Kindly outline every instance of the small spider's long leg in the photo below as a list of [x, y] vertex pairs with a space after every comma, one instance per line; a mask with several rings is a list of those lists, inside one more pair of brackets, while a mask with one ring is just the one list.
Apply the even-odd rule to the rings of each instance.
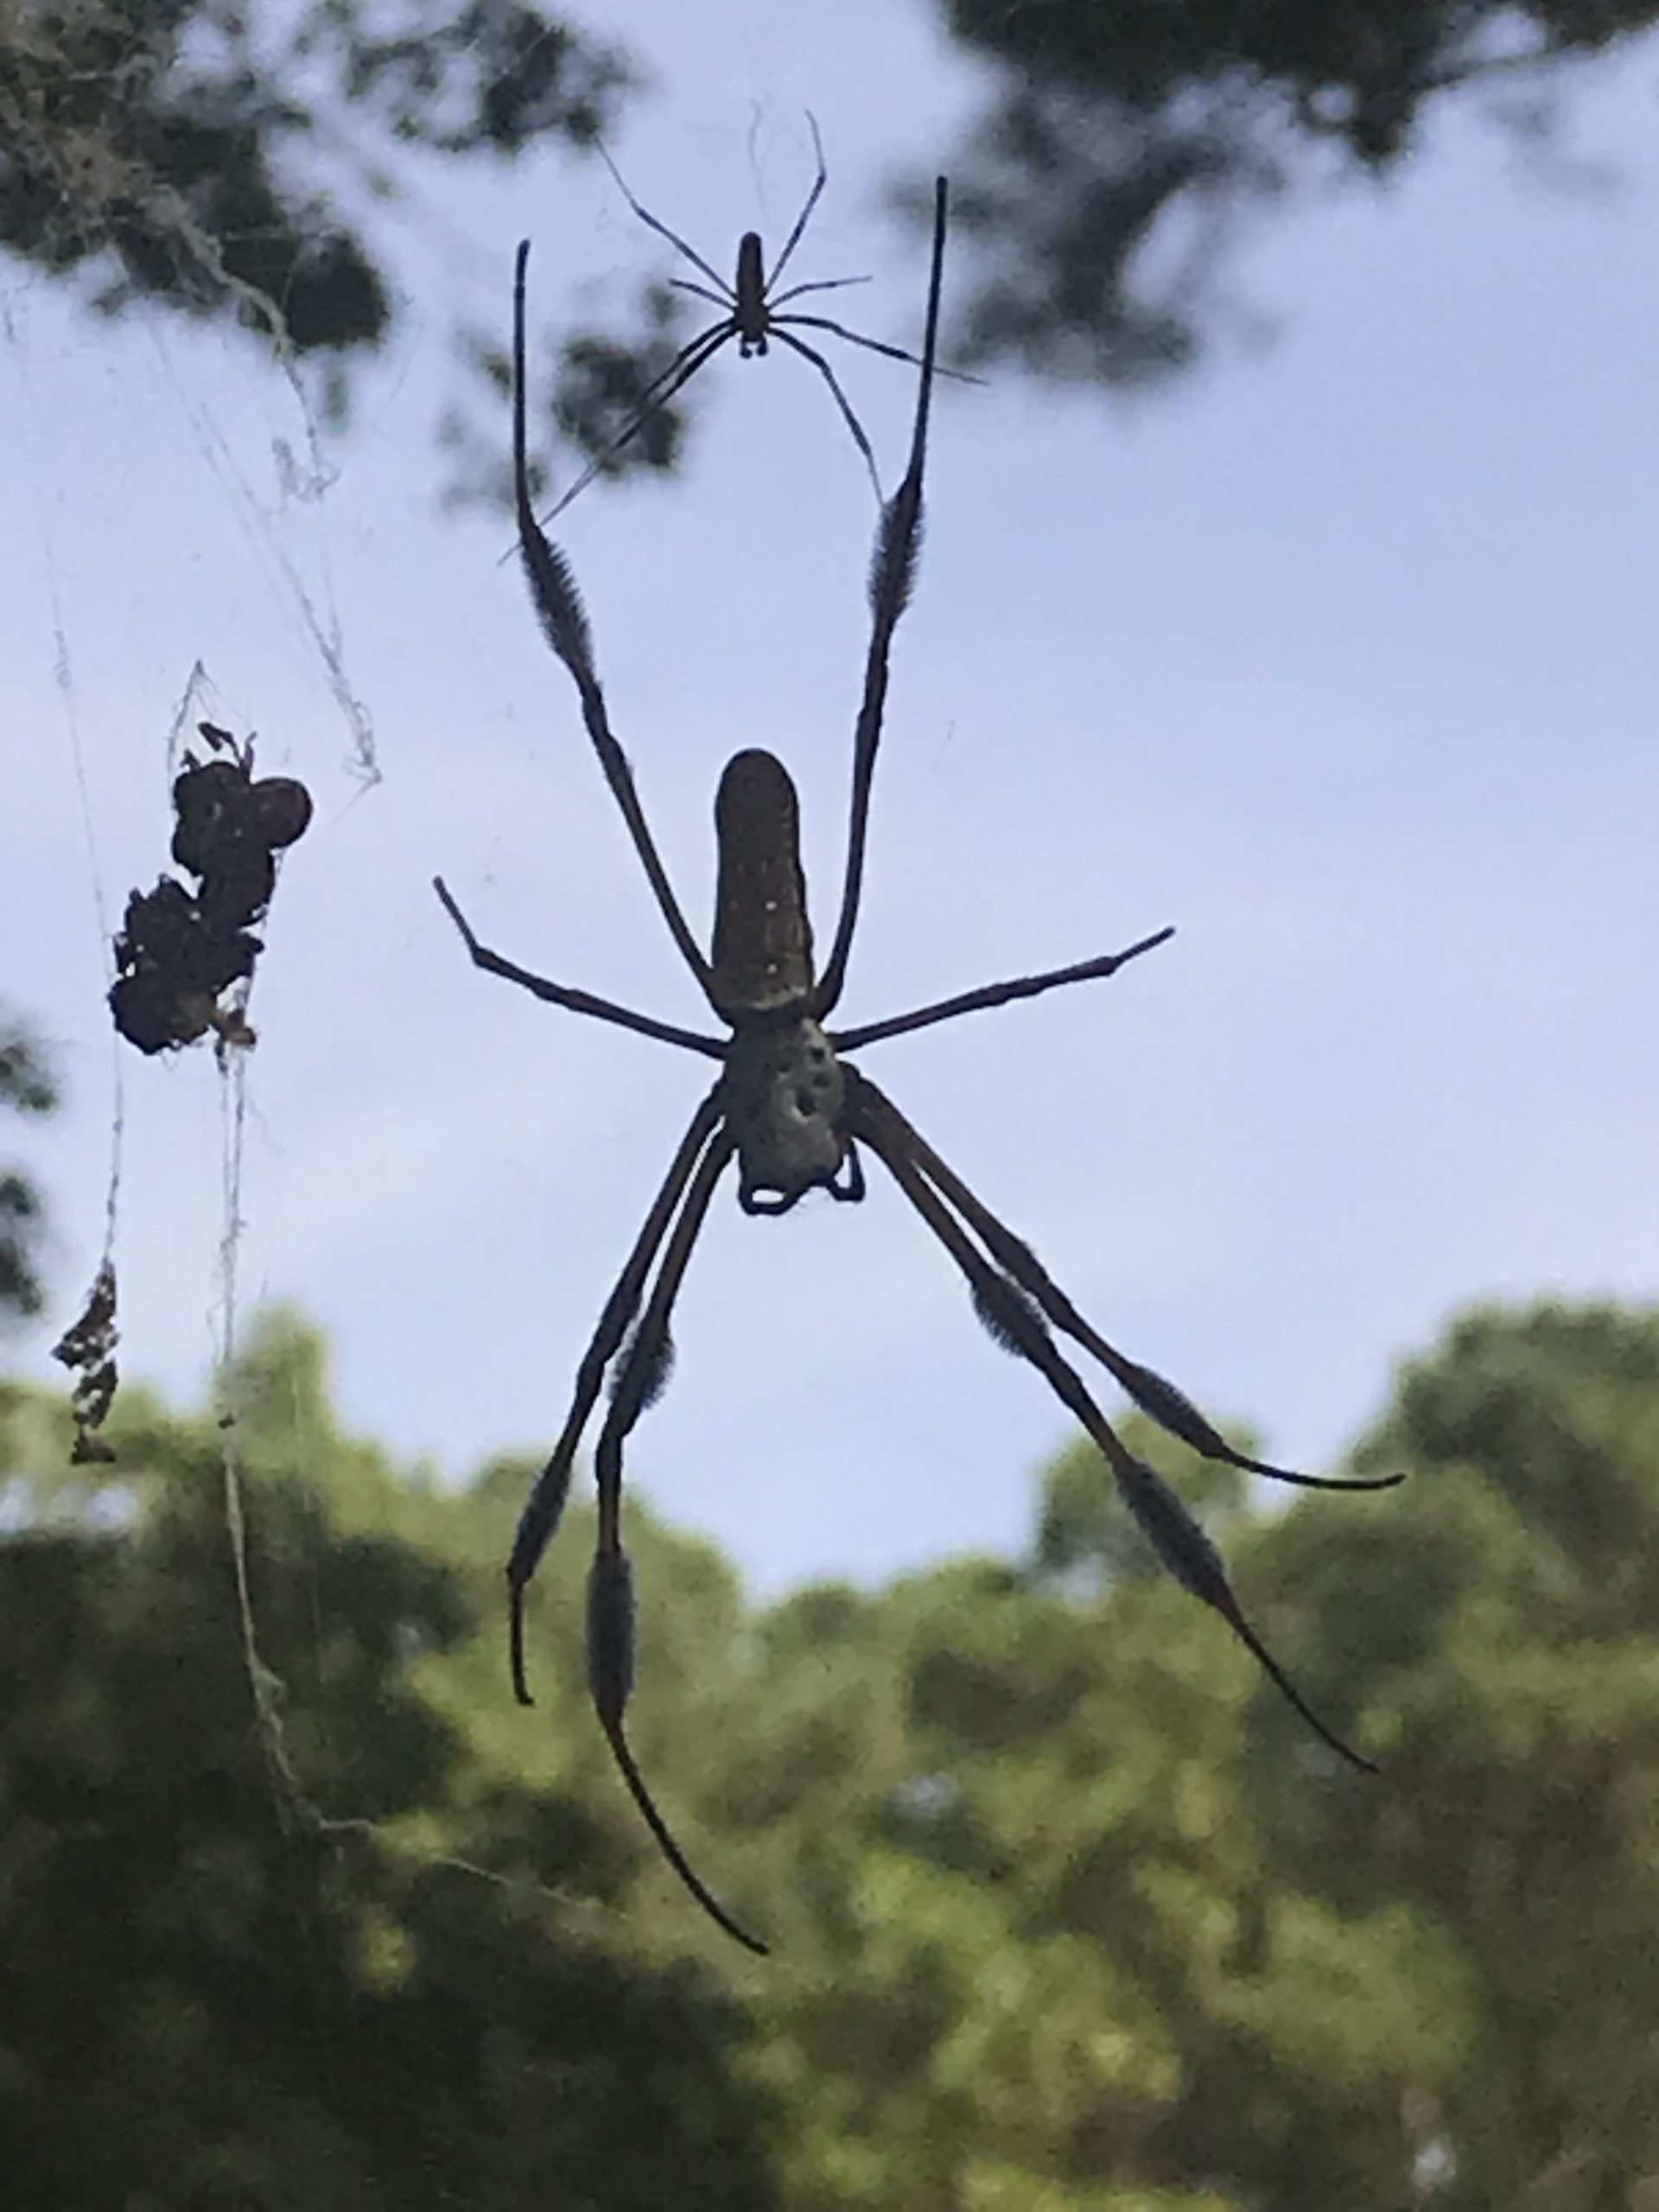
[[508, 1565], [511, 1668], [514, 1691], [519, 1704], [531, 1705], [524, 1650], [524, 1592], [558, 1526], [565, 1506], [576, 1449], [602, 1385], [605, 1370], [622, 1345], [642, 1296], [649, 1272], [701, 1154], [706, 1150], [720, 1118], [717, 1084], [699, 1106], [688, 1128], [607, 1303], [580, 1365], [570, 1408], [563, 1431], [532, 1489], [520, 1518]]
[[[922, 366], [921, 358], [907, 350], [861, 334], [832, 320], [809, 314], [774, 316], [773, 325], [806, 326], [830, 331], [844, 340], [911, 365]], [[932, 373], [959, 382], [982, 385], [985, 380], [965, 372], [935, 364]]]
[[664, 240], [673, 245], [683, 257], [724, 291], [724, 282], [717, 271], [685, 241], [645, 208], [633, 195], [602, 142], [595, 140], [595, 144], [613, 180], [635, 216]]
[[1056, 1347], [1033, 1299], [1018, 1282], [989, 1263], [883, 1116], [870, 1111], [866, 1096], [855, 1098], [852, 1125], [886, 1163], [903, 1192], [954, 1259], [966, 1279], [978, 1317], [1001, 1345], [1036, 1366], [1109, 1461], [1122, 1499], [1176, 1581], [1218, 1612], [1294, 1708], [1331, 1749], [1357, 1769], [1375, 1773], [1375, 1764], [1342, 1740], [1314, 1711], [1269, 1652], [1242, 1612], [1217, 1548], [1170, 1486], [1147, 1465], [1130, 1453], [1094, 1403], [1081, 1379]]
[[549, 510], [545, 522], [556, 520], [645, 425], [736, 332], [729, 317], [696, 334], [663, 372], [645, 386], [636, 409], [619, 435], [588, 464]]
[[769, 293], [779, 279], [804, 234], [827, 181], [827, 169], [821, 136], [816, 119], [809, 110], [808, 119], [813, 139], [817, 165], [815, 179], [799, 214], [763, 285], [763, 293]]
[[576, 988], [563, 986], [529, 972], [480, 943], [441, 877], [433, 878], [433, 887], [461, 935], [476, 967], [525, 988], [543, 1001], [575, 1013], [594, 1016], [652, 1038], [711, 1057], [722, 1058], [725, 1048], [721, 1041], [668, 1024]]
[[806, 294], [868, 284], [874, 280], [869, 275], [861, 274], [830, 279], [809, 280], [792, 285], [781, 293], [769, 293], [766, 303], [770, 312]]
[[673, 1305], [718, 1180], [733, 1156], [735, 1142], [727, 1132], [716, 1136], [700, 1161], [672, 1230], [640, 1322], [618, 1370], [613, 1398], [598, 1443], [594, 1464], [599, 1497], [599, 1537], [588, 1587], [589, 1681], [596, 1710], [626, 1783], [670, 1865], [709, 1916], [740, 1943], [764, 1955], [766, 1948], [734, 1921], [698, 1878], [655, 1804], [626, 1740], [624, 1717], [633, 1675], [633, 1614], [632, 1571], [620, 1535], [622, 1452], [627, 1435], [662, 1389], [671, 1347], [670, 1325]]
[[712, 984], [709, 967], [690, 930], [664, 869], [641, 809], [627, 760], [609, 727], [604, 699], [594, 664], [585, 613], [567, 563], [542, 531], [533, 512], [529, 485], [526, 434], [525, 300], [529, 241], [518, 245], [515, 271], [513, 435], [515, 495], [522, 556], [543, 633], [576, 683], [584, 722], [663, 915], [683, 957], [707, 995]]
[[936, 353], [948, 200], [946, 179], [936, 181], [935, 221], [924, 345], [910, 455], [905, 476], [880, 519], [870, 581], [872, 630], [855, 740], [850, 817], [841, 909], [830, 958], [814, 995], [812, 1012], [821, 1020], [836, 1004], [842, 987], [860, 903], [873, 776], [888, 682], [888, 663], [893, 634], [912, 592], [920, 539], [926, 436]]
[[722, 295], [690, 280], [671, 277], [667, 281], [671, 287], [696, 296], [716, 306], [729, 314], [735, 306], [734, 297], [728, 291]]
[[814, 365], [824, 379], [865, 461], [879, 503], [882, 496], [879, 474], [869, 442], [828, 361], [820, 353], [785, 329], [773, 326], [773, 334]]
[[1065, 968], [979, 988], [904, 1014], [848, 1031], [832, 1033], [830, 1041], [838, 1052], [849, 1051], [943, 1021], [969, 1012], [995, 1007], [1067, 984], [1109, 977], [1130, 961], [1167, 941], [1174, 933], [1173, 926], [1159, 931], [1116, 954], [1102, 956]]
[[1098, 1358], [1143, 1413], [1201, 1455], [1272, 1479], [1309, 1489], [1358, 1491], [1388, 1491], [1405, 1480], [1403, 1473], [1378, 1478], [1327, 1478], [1310, 1476], [1255, 1459], [1236, 1450], [1175, 1384], [1118, 1351], [1090, 1325], [1046, 1271], [1031, 1248], [1006, 1227], [868, 1077], [856, 1078], [868, 1111], [887, 1130], [889, 1142], [901, 1147], [964, 1218], [996, 1262], [1037, 1305], [1047, 1319]]

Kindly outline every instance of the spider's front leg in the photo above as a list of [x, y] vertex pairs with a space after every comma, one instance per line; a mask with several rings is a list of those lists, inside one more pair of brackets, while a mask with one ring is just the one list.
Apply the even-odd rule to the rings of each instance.
[[662, 1041], [710, 1057], [721, 1057], [725, 1048], [720, 1040], [669, 1024], [575, 987], [563, 986], [527, 970], [480, 943], [441, 876], [433, 878], [433, 888], [456, 927], [475, 967], [522, 987], [544, 1001], [572, 1012], [590, 1015]]
[[607, 709], [594, 658], [591, 636], [575, 579], [563, 554], [548, 540], [535, 515], [530, 480], [526, 419], [525, 325], [528, 240], [518, 249], [514, 289], [512, 420], [513, 481], [521, 558], [537, 617], [548, 644], [575, 682], [585, 727], [661, 913], [686, 963], [706, 995], [709, 986], [709, 969], [678, 905], [645, 818], [626, 757], [610, 727]]

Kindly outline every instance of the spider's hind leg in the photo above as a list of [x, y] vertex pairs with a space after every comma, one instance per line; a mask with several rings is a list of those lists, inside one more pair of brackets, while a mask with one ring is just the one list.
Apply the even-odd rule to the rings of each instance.
[[1294, 1708], [1331, 1749], [1361, 1770], [1376, 1772], [1375, 1766], [1323, 1722], [1280, 1666], [1242, 1612], [1217, 1548], [1170, 1486], [1123, 1444], [1056, 1345], [1033, 1293], [987, 1257], [930, 1179], [901, 1133], [908, 1126], [868, 1080], [849, 1070], [851, 1120], [966, 1278], [976, 1313], [1001, 1345], [1036, 1367], [1110, 1465], [1120, 1497], [1176, 1580], [1218, 1612]]
[[618, 1370], [614, 1392], [595, 1452], [595, 1476], [599, 1494], [599, 1525], [595, 1554], [589, 1576], [587, 1630], [589, 1687], [596, 1713], [623, 1780], [664, 1855], [687, 1889], [716, 1923], [747, 1949], [764, 1955], [766, 1947], [734, 1920], [698, 1877], [655, 1803], [625, 1735], [625, 1713], [633, 1687], [635, 1613], [632, 1567], [620, 1537], [622, 1448], [630, 1432], [659, 1392], [666, 1373], [673, 1305], [715, 1190], [735, 1148], [729, 1134], [720, 1134], [709, 1144], [691, 1177], [641, 1319]]
[[521, 1515], [508, 1563], [510, 1663], [515, 1695], [521, 1705], [531, 1705], [524, 1652], [524, 1608], [527, 1588], [563, 1517], [579, 1441], [601, 1391], [606, 1370], [624, 1344], [652, 1266], [701, 1154], [704, 1153], [720, 1116], [715, 1088], [703, 1100], [684, 1135], [599, 1320], [581, 1364], [570, 1408], [557, 1443], [536, 1482]]
[[1030, 1246], [1009, 1231], [876, 1087], [861, 1078], [871, 1111], [977, 1236], [997, 1266], [1030, 1298], [1046, 1321], [1079, 1343], [1104, 1365], [1141, 1411], [1165, 1431], [1204, 1457], [1287, 1484], [1317, 1490], [1369, 1491], [1396, 1488], [1405, 1478], [1402, 1473], [1363, 1478], [1316, 1477], [1274, 1465], [1242, 1452], [1227, 1440], [1176, 1384], [1117, 1351], [1085, 1319], [1043, 1266]]

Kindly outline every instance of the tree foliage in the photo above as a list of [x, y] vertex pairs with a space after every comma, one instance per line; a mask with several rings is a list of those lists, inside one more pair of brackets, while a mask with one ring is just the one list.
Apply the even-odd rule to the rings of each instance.
[[253, 1347], [238, 1382], [237, 1446], [245, 1459], [258, 1654], [276, 1675], [280, 1738], [257, 1726], [226, 1537], [220, 1431], [126, 1393], [114, 1421], [119, 1489], [65, 1478], [61, 1410], [13, 1393], [5, 1462], [14, 1535], [0, 1548], [0, 1896], [5, 1898], [7, 1999], [0, 2037], [0, 2125], [10, 2201], [70, 2212], [95, 2205], [191, 2207], [521, 2206], [552, 2189], [570, 2205], [759, 2207], [765, 2203], [763, 2102], [735, 2064], [745, 2023], [709, 1974], [613, 1933], [636, 1844], [617, 1807], [524, 1784], [458, 1718], [483, 1591], [446, 1503], [416, 1488], [398, 1494], [382, 1454], [340, 1436], [325, 1400], [317, 1340], [280, 1325]]
[[[36, 1255], [43, 1224], [43, 1205], [34, 1181], [18, 1166], [0, 1163], [0, 1322], [39, 1313], [44, 1299], [36, 1268]], [[24, 1025], [0, 1015], [0, 1106], [27, 1116], [42, 1116], [57, 1105], [56, 1087], [42, 1047]]]
[[[1652, 30], [1659, 12], [1650, 0], [1182, 0], [1182, 5], [1098, 6], [1094, 0], [944, 0], [953, 35], [995, 66], [994, 91], [966, 144], [954, 158], [957, 229], [976, 245], [978, 283], [965, 318], [969, 359], [1012, 358], [1041, 375], [1118, 385], [1141, 384], [1191, 364], [1200, 347], [1211, 276], [1236, 214], [1314, 175], [1320, 154], [1344, 172], [1382, 174], [1412, 153], [1427, 118], [1448, 99], [1506, 95], [1511, 116], [1536, 126], [1542, 102], [1560, 96], [1569, 64]], [[1151, 276], [1146, 250], [1156, 239], [1167, 275]]]
[[0, 8], [0, 243], [57, 275], [79, 279], [95, 305], [111, 314], [143, 296], [191, 316], [244, 322], [286, 354], [347, 353], [387, 342], [394, 313], [376, 206], [407, 187], [418, 160], [510, 160], [543, 137], [588, 145], [609, 118], [629, 72], [617, 51], [518, 0], [310, 1], [299, 8], [213, 0], [8, 0]]
[[30, 2205], [427, 2202], [785, 2205], [791, 2211], [1230, 2212], [1238, 2205], [1586, 2212], [1644, 2204], [1659, 2176], [1650, 2053], [1659, 2024], [1659, 1312], [1543, 1306], [1472, 1313], [1406, 1370], [1355, 1466], [1411, 1470], [1404, 1491], [1263, 1513], [1230, 1475], [1208, 1495], [1248, 1607], [1312, 1694], [1384, 1763], [1378, 1780], [1349, 1774], [1308, 1737], [1214, 1619], [1148, 1570], [1099, 1459], [1079, 1445], [1044, 1477], [1025, 1558], [961, 1558], [875, 1591], [820, 1585], [753, 1610], [721, 1557], [629, 1506], [643, 1599], [639, 1751], [704, 1868], [778, 1947], [757, 1968], [696, 1917], [637, 1828], [585, 1708], [580, 1646], [583, 1527], [563, 1533], [536, 1611], [536, 1713], [506, 1698], [499, 1566], [531, 1462], [497, 1461], [465, 1492], [444, 1492], [338, 1431], [317, 1338], [277, 1319], [246, 1351], [234, 1384], [259, 1656], [279, 1679], [284, 1777], [257, 1721], [225, 1531], [221, 1432], [133, 1394], [117, 1414], [118, 1469], [66, 1472], [63, 1408], [38, 1393], [0, 1394], [0, 1892], [6, 1899], [8, 2003], [0, 2031], [0, 2140]]
[[[612, 125], [640, 72], [618, 48], [527, 0], [0, 0], [0, 245], [69, 282], [111, 313], [143, 297], [190, 317], [241, 322], [286, 356], [326, 361], [330, 404], [344, 410], [353, 359], [389, 341], [396, 314], [385, 207], [438, 164], [510, 161], [549, 143], [585, 150]], [[1200, 0], [1105, 7], [1097, 0], [940, 0], [941, 28], [988, 69], [988, 102], [962, 144], [937, 154], [951, 173], [971, 289], [956, 346], [969, 359], [1007, 359], [1039, 376], [1129, 386], [1172, 374], [1196, 359], [1211, 308], [1210, 281], [1236, 215], [1325, 168], [1377, 175], [1406, 159], [1437, 105], [1502, 93], [1529, 124], [1567, 84], [1567, 64], [1625, 46], [1654, 29], [1659, 0]], [[642, 288], [630, 328], [570, 333], [558, 349], [550, 424], [608, 475], [677, 466], [686, 419], [677, 400], [620, 455], [607, 448], [683, 335], [678, 298], [653, 280]], [[464, 406], [445, 425], [471, 472], [464, 493], [503, 494]], [[462, 353], [486, 390], [502, 382], [499, 343], [472, 335]]]

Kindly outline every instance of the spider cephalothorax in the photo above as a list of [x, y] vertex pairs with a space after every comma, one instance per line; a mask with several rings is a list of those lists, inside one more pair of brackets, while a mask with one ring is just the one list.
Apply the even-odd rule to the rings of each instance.
[[524, 432], [524, 245], [519, 248], [515, 305], [515, 472], [521, 551], [546, 639], [575, 681], [585, 724], [669, 930], [728, 1037], [695, 1033], [531, 973], [480, 944], [440, 880], [436, 888], [476, 963], [545, 1000], [721, 1062], [720, 1073], [689, 1125], [583, 1356], [565, 1426], [524, 1506], [508, 1565], [512, 1666], [516, 1694], [527, 1704], [523, 1633], [524, 1593], [563, 1513], [577, 1450], [609, 1373], [612, 1395], [594, 1453], [599, 1528], [588, 1597], [589, 1689], [622, 1775], [665, 1855], [712, 1917], [750, 1949], [764, 1950], [704, 1887], [662, 1819], [635, 1764], [622, 1725], [632, 1683], [633, 1595], [620, 1521], [623, 1445], [667, 1376], [672, 1306], [716, 1186], [735, 1158], [741, 1203], [747, 1212], [783, 1214], [817, 1187], [846, 1201], [863, 1196], [861, 1146], [880, 1159], [963, 1275], [976, 1311], [999, 1344], [1036, 1366], [1108, 1460], [1123, 1503], [1177, 1580], [1218, 1611], [1324, 1743], [1355, 1766], [1370, 1766], [1313, 1713], [1242, 1614], [1217, 1549], [1170, 1484], [1122, 1443], [1055, 1339], [1065, 1336], [1101, 1363], [1147, 1416], [1200, 1453], [1256, 1473], [1313, 1488], [1381, 1490], [1401, 1478], [1331, 1481], [1273, 1466], [1236, 1451], [1174, 1385], [1118, 1351], [1084, 1319], [1039, 1262], [847, 1055], [859, 1048], [963, 1014], [1111, 974], [1173, 934], [1164, 928], [1116, 953], [984, 987], [851, 1030], [829, 1026], [842, 992], [860, 900], [874, 766], [881, 732], [891, 640], [913, 581], [939, 307], [947, 192], [939, 180], [920, 381], [906, 474], [882, 514], [871, 576], [872, 632], [855, 732], [848, 848], [837, 925], [823, 975], [816, 973], [799, 856], [794, 785], [770, 753], [740, 752], [723, 774], [717, 807], [720, 866], [712, 958], [702, 956], [669, 884], [608, 717], [575, 582], [531, 510]]
[[739, 1203], [750, 1214], [783, 1214], [814, 1188], [823, 1187], [836, 1198], [855, 1202], [864, 1196], [863, 1177], [846, 1123], [846, 1083], [842, 1069], [825, 1031], [808, 1014], [741, 1027], [728, 1048], [719, 1105], [735, 1141], [739, 1173]]

